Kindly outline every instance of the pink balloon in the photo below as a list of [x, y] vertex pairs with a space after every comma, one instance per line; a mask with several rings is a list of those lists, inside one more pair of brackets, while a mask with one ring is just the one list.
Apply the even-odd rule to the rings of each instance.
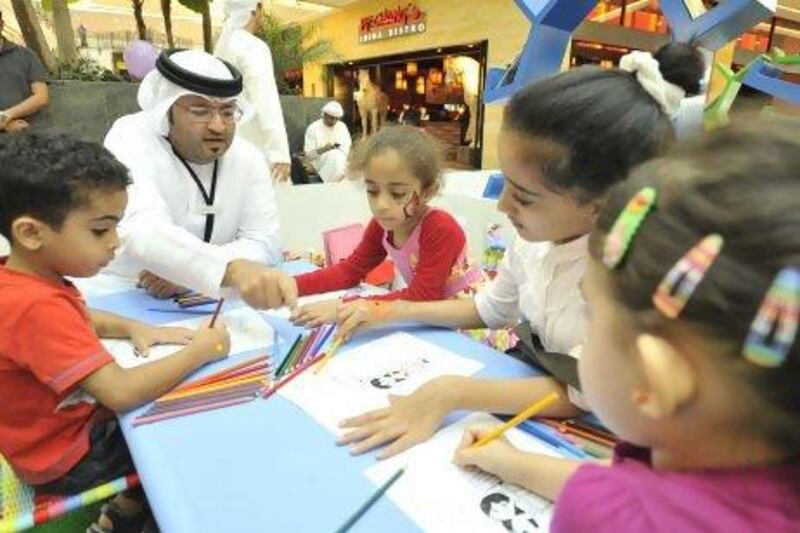
[[123, 56], [129, 75], [133, 78], [141, 80], [148, 73], [155, 68], [155, 63], [160, 51], [150, 42], [141, 40], [137, 40], [129, 43], [123, 52]]

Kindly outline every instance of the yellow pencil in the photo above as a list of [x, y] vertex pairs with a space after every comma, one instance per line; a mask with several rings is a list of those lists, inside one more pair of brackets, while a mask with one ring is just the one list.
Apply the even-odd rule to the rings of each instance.
[[482, 437], [471, 446], [474, 447], [479, 447], [484, 445], [499, 437], [509, 429], [519, 424], [535, 415], [554, 402], [559, 398], [557, 392], [553, 392], [539, 400], [502, 425], [497, 427]]
[[319, 374], [338, 349], [340, 348], [344, 341], [344, 340], [340, 338], [333, 341], [330, 348], [326, 354], [320, 359], [316, 366], [314, 370], [314, 374]]

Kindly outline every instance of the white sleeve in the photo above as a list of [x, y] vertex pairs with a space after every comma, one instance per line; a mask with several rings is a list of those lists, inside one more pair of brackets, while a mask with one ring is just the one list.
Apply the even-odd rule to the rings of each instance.
[[164, 201], [155, 188], [145, 180], [137, 180], [128, 190], [129, 201], [125, 216], [119, 227], [121, 243], [119, 254], [121, 260], [132, 263], [139, 270], [148, 270], [163, 278], [210, 296], [218, 296], [229, 259], [217, 247], [201, 240], [186, 230], [174, 224]]
[[304, 146], [304, 152], [309, 159], [314, 159], [318, 157], [318, 154], [312, 153], [315, 150], [319, 148], [317, 140], [317, 137], [315, 133], [316, 129], [316, 121], [308, 126], [305, 133]]
[[223, 256], [229, 261], [240, 258], [253, 260], [271, 265], [276, 265], [282, 262], [282, 251], [278, 216], [272, 181], [264, 178], [266, 174], [265, 163], [258, 157], [255, 163], [248, 165], [249, 172], [236, 178], [249, 180], [246, 186], [242, 188], [244, 192], [239, 212], [240, 221], [235, 240], [218, 247]]
[[478, 292], [475, 297], [476, 308], [483, 322], [490, 328], [496, 328], [514, 325], [518, 322], [520, 316], [518, 279], [515, 278], [513, 261], [517, 260], [513, 248], [509, 248], [498, 267], [498, 271], [494, 280], [486, 287]]
[[345, 155], [349, 154], [352, 142], [351, 137], [346, 125], [340, 121], [337, 123], [337, 127], [338, 131], [337, 140], [341, 146], [340, 145], [340, 149], [344, 152]]
[[242, 72], [248, 98], [255, 109], [256, 119], [261, 129], [265, 132], [267, 140], [265, 146], [258, 148], [265, 151], [270, 163], [291, 163], [288, 139], [276, 83], [271, 53], [268, 46], [264, 44], [263, 48], [259, 46], [257, 50], [252, 50], [247, 54], [242, 56]]
[[[568, 397], [571, 403], [580, 409], [587, 411], [592, 411], [582, 393], [577, 389], [576, 389], [571, 386], [567, 386], [568, 393]], [[581, 357], [583, 349], [583, 345], [581, 344], [570, 350], [569, 355], [577, 359]]]
[[[223, 277], [234, 251], [223, 250], [222, 247], [204, 242], [190, 232], [174, 223], [167, 206], [153, 180], [154, 174], [167, 171], [158, 164], [159, 157], [152, 157], [161, 151], [161, 147], [149, 144], [149, 134], [139, 135], [134, 121], [129, 120], [124, 123], [114, 125], [106, 137], [104, 144], [130, 171], [133, 183], [128, 189], [128, 203], [124, 217], [119, 226], [121, 244], [114, 263], [109, 267], [111, 271], [136, 276], [142, 270], [148, 270], [165, 279], [210, 296], [218, 296]], [[255, 201], [261, 196], [265, 196], [263, 212], [271, 213], [272, 222], [265, 224], [275, 236], [270, 248], [258, 255], [271, 260], [276, 256], [275, 248], [280, 249], [277, 239], [277, 218], [271, 187], [266, 195], [260, 193], [247, 196], [248, 201]], [[265, 172], [263, 158], [257, 156], [258, 165], [251, 165], [258, 171]], [[143, 157], [141, 152], [153, 150], [151, 157]], [[252, 223], [244, 225], [249, 236]], [[249, 220], [254, 210], [247, 207]], [[269, 180], [261, 178], [261, 182], [269, 184]], [[132, 142], [137, 136], [141, 142]]]

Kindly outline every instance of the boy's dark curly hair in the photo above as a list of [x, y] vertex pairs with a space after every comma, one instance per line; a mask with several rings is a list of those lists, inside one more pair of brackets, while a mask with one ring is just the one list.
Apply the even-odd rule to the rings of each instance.
[[69, 135], [51, 135], [39, 133], [20, 133], [0, 136], [0, 233], [12, 241], [11, 226], [14, 220], [25, 215], [32, 216], [58, 230], [69, 212], [86, 204], [92, 192], [110, 193], [125, 189], [131, 182], [127, 168], [115, 159], [107, 150], [97, 143], [85, 141]]

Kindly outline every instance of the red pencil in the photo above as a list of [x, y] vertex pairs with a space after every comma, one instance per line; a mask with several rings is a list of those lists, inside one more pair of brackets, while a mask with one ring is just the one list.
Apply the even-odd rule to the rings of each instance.
[[296, 370], [286, 376], [264, 392], [262, 396], [263, 399], [267, 399], [286, 384], [312, 366], [323, 357], [322, 353], [321, 355], [313, 358], [296, 368]]
[[213, 328], [217, 319], [221, 309], [224, 302], [224, 298], [220, 298], [218, 302], [211, 320], [209, 326], [209, 328]]

